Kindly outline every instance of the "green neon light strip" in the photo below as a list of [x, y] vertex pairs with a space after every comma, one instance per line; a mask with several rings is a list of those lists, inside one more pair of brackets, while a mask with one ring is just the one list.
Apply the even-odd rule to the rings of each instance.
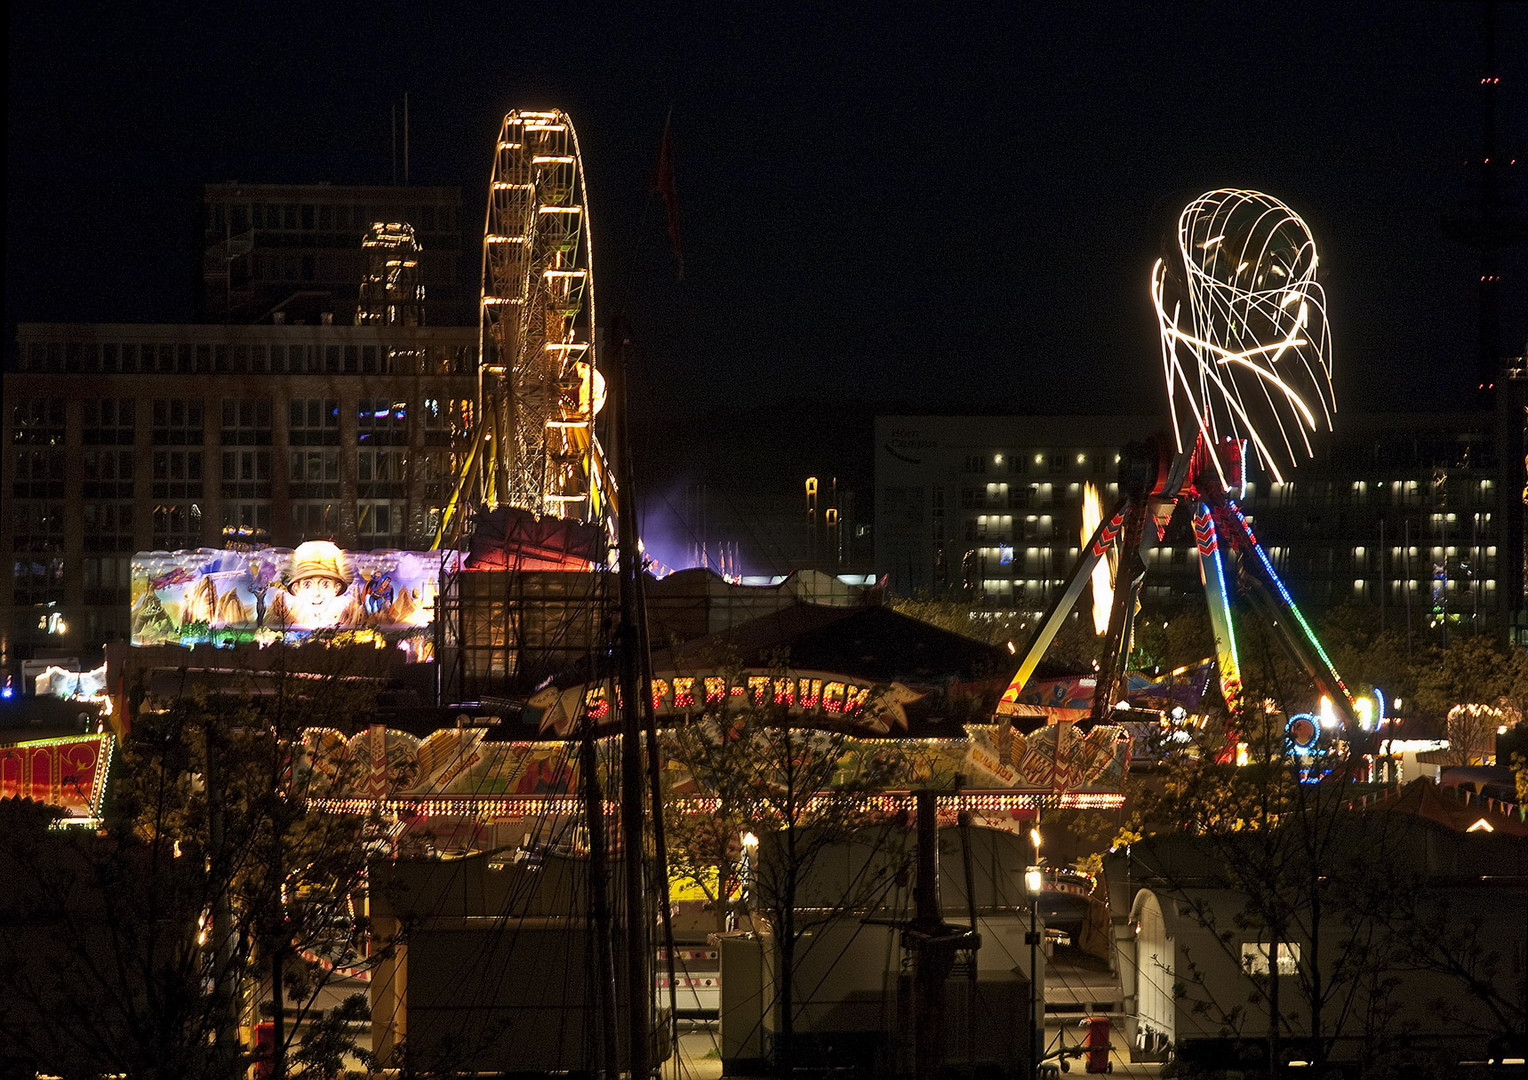
[[1310, 645], [1321, 659], [1343, 694], [1351, 700], [1352, 696], [1330, 658], [1293, 600], [1249, 526], [1236, 503], [1227, 495], [1225, 501], [1237, 519], [1269, 577], [1277, 589], [1283, 602], [1295, 618]]
[[[1210, 554], [1215, 584], [1211, 594], [1217, 610], [1212, 615], [1212, 624], [1219, 622], [1226, 638], [1227, 648], [1225, 653], [1217, 656], [1222, 668], [1222, 684], [1228, 675], [1240, 686], [1239, 653], [1224, 584], [1224, 573], [1218, 537], [1216, 547]], [[1213, 616], [1218, 614], [1218, 619]]]

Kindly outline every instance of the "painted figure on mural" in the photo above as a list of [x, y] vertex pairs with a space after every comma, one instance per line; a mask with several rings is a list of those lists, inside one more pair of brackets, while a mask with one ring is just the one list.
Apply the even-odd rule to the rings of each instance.
[[357, 627], [363, 624], [364, 610], [360, 602], [349, 593], [352, 577], [344, 553], [330, 541], [308, 541], [298, 546], [293, 555], [291, 569], [284, 589], [276, 592], [271, 605], [272, 621], [278, 626], [302, 630]]

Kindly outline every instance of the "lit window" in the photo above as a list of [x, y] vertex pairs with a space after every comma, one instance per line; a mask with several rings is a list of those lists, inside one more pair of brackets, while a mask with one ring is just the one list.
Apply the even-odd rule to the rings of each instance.
[[[1269, 975], [1269, 959], [1271, 944], [1262, 942], [1244, 942], [1241, 946], [1241, 963], [1243, 971], [1255, 975]], [[1278, 949], [1277, 974], [1282, 975], [1293, 975], [1297, 973], [1301, 952], [1299, 943], [1279, 943]]]

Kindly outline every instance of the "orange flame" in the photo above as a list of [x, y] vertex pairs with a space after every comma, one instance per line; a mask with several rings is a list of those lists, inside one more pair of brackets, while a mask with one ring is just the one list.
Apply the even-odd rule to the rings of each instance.
[[[1092, 570], [1093, 618], [1096, 634], [1102, 637], [1107, 631], [1113, 596], [1109, 559], [1105, 557], [1100, 559]], [[1085, 547], [1089, 544], [1102, 519], [1102, 514], [1099, 489], [1091, 482], [1086, 482], [1084, 486], [1081, 531], [1081, 543]]]

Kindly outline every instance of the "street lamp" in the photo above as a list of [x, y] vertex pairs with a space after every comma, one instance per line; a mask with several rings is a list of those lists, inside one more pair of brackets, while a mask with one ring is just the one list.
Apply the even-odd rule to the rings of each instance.
[[742, 855], [741, 880], [744, 911], [751, 919], [753, 903], [753, 885], [759, 842], [759, 838], [750, 831], [746, 831], [741, 835]]
[[1038, 904], [1044, 881], [1041, 865], [1041, 834], [1037, 825], [1030, 830], [1030, 839], [1034, 849], [1034, 862], [1025, 871], [1025, 885], [1030, 897], [1030, 927], [1026, 939], [1029, 946], [1029, 1000], [1031, 1080], [1037, 1080], [1043, 1048], [1042, 1008], [1038, 985], [1039, 979], [1039, 951], [1040, 933], [1038, 921]]

